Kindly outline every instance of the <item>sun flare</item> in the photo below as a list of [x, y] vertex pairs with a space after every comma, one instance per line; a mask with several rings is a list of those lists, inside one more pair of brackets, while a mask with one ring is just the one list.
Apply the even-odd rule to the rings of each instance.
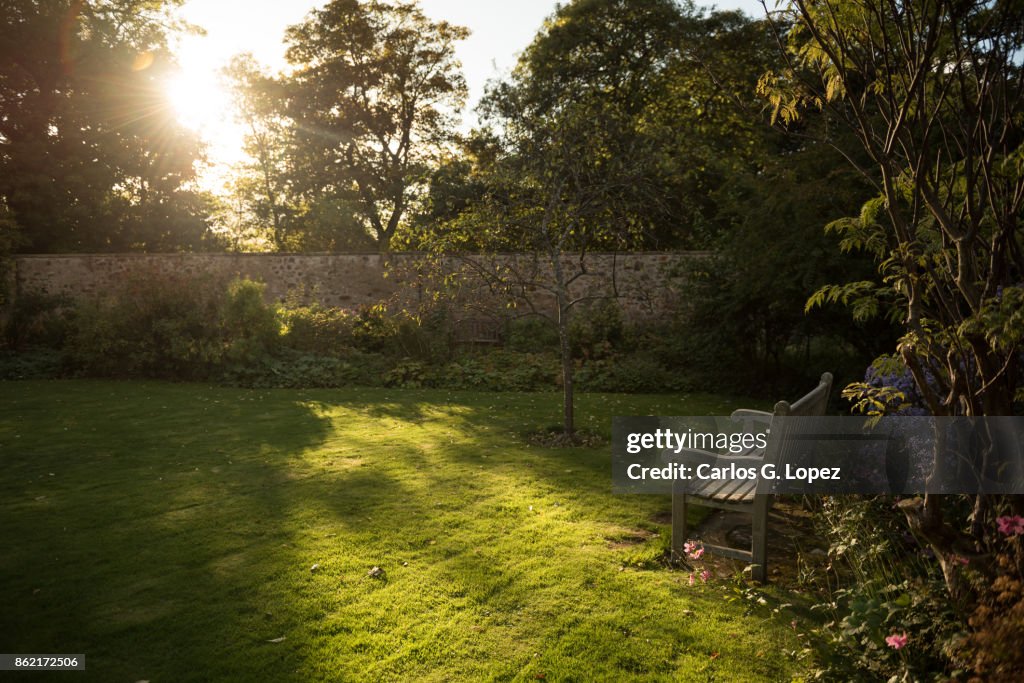
[[167, 85], [167, 94], [181, 123], [198, 131], [215, 134], [221, 127], [233, 125], [230, 99], [226, 91], [213, 73], [189, 72], [185, 71], [173, 78]]
[[196, 132], [206, 146], [208, 161], [200, 173], [199, 183], [201, 187], [216, 193], [221, 192], [232, 167], [244, 159], [244, 134], [235, 117], [233, 101], [228, 88], [218, 70], [209, 68], [207, 59], [197, 66], [189, 64], [187, 52], [181, 71], [165, 84], [166, 97], [180, 123]]

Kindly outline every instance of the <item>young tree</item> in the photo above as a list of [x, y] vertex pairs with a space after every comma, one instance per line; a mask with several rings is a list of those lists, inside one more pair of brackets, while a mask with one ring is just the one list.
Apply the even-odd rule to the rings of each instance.
[[[764, 77], [761, 86], [781, 120], [793, 121], [807, 108], [826, 107], [855, 133], [873, 168], [863, 168], [880, 196], [864, 206], [860, 216], [833, 224], [843, 234], [846, 248], [865, 248], [877, 258], [880, 279], [824, 288], [811, 301], [854, 300], [864, 315], [893, 300], [901, 311], [904, 334], [897, 347], [932, 415], [1013, 415], [1020, 402], [1020, 346], [1024, 338], [1024, 256], [1020, 221], [1024, 196], [1024, 85], [1020, 56], [1024, 47], [1024, 5], [1012, 2], [840, 0], [793, 0], [781, 14], [790, 65]], [[910, 523], [933, 547], [951, 592], [963, 595], [960, 564], [950, 559], [968, 547], [982, 554], [993, 533], [993, 517], [1008, 506], [1021, 515], [1024, 504], [1017, 496], [1008, 502], [984, 495], [974, 496], [969, 532], [950, 513], [950, 496], [930, 494], [900, 503]], [[1005, 464], [990, 438], [974, 465], [987, 476]], [[939, 429], [932, 481], [939, 485], [952, 475], [940, 453], [945, 436]], [[1024, 550], [1017, 544], [1017, 573], [1024, 567]]]
[[287, 30], [288, 59], [295, 69], [281, 80], [288, 98], [286, 113], [290, 120], [296, 185], [306, 194], [355, 207], [366, 230], [374, 237], [380, 250], [386, 251], [433, 162], [452, 140], [456, 114], [463, 104], [467, 88], [454, 55], [455, 43], [468, 35], [467, 29], [428, 19], [414, 4], [351, 0], [334, 0], [321, 9], [313, 11], [305, 22]]

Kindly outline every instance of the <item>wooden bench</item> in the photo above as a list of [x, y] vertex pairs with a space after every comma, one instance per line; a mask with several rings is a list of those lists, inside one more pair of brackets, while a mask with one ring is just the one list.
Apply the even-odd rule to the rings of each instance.
[[[686, 516], [689, 504], [746, 513], [752, 515], [752, 546], [749, 551], [730, 547], [704, 544], [705, 551], [745, 561], [753, 565], [752, 579], [764, 583], [767, 577], [768, 515], [774, 497], [767, 492], [771, 485], [758, 479], [734, 479], [707, 482], [695, 492], [692, 484], [676, 480], [673, 486], [671, 555], [675, 561], [684, 557], [684, 544], [688, 541]], [[777, 402], [772, 413], [742, 409], [732, 413], [731, 420], [744, 422], [744, 431], [752, 433], [764, 430], [754, 428], [755, 424], [770, 427], [764, 451], [730, 456], [704, 452], [690, 451], [706, 460], [712, 459], [719, 468], [734, 463], [739, 467], [756, 467], [759, 472], [761, 465], [769, 463], [778, 465], [786, 438], [786, 430], [773, 420], [777, 417], [792, 416], [824, 416], [832, 381], [832, 374], [824, 373], [815, 389], [792, 404], [785, 401]]]

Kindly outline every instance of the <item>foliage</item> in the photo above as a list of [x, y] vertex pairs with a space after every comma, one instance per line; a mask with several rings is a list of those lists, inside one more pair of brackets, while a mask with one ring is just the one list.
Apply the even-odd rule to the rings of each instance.
[[412, 389], [419, 389], [428, 385], [430, 372], [427, 365], [419, 361], [408, 359], [403, 359], [385, 373], [383, 380], [385, 386]]
[[210, 378], [223, 366], [244, 365], [258, 360], [271, 352], [277, 344], [279, 330], [275, 312], [262, 302], [263, 285], [249, 281], [236, 281], [228, 284], [210, 279], [197, 283], [194, 279], [169, 275], [149, 274], [126, 282], [123, 288], [95, 300], [81, 303], [78, 307], [74, 332], [66, 347], [74, 366], [91, 375], [122, 377], [151, 377], [181, 380]]
[[893, 414], [898, 415], [927, 415], [927, 409], [909, 370], [899, 357], [882, 355], [873, 362], [866, 371], [863, 382], [852, 383], [843, 390], [842, 396], [853, 402], [853, 410], [866, 415], [877, 416]]
[[549, 319], [539, 316], [525, 316], [512, 319], [508, 323], [507, 346], [512, 351], [529, 353], [552, 352], [558, 348], [558, 332], [556, 327]]
[[[972, 630], [958, 654], [971, 669], [989, 680], [1019, 680], [1024, 674], [1024, 657], [1019, 647], [1015, 647], [1024, 637], [1024, 587], [1014, 566], [1013, 549], [1001, 548], [996, 560], [1000, 572], [990, 584], [984, 587], [976, 608], [968, 620]], [[1006, 539], [1008, 544], [1021, 542], [1018, 537]]]
[[479, 389], [491, 391], [543, 391], [555, 389], [558, 385], [558, 365], [556, 359], [551, 354], [511, 353], [503, 351], [493, 351], [484, 355], [469, 355], [457, 358], [443, 368], [437, 386], [441, 386], [460, 389]]
[[[946, 596], [941, 575], [929, 561], [924, 547], [904, 531], [891, 499], [881, 497], [860, 499], [852, 497], [824, 498], [817, 521], [821, 531], [830, 542], [829, 555], [835, 583], [831, 584], [825, 600], [814, 607], [828, 619], [823, 626], [812, 630], [809, 644], [817, 659], [817, 676], [830, 680], [917, 680], [952, 672], [951, 655], [959, 644], [962, 633], [955, 609]], [[907, 636], [905, 645], [887, 641], [892, 635]]]
[[286, 99], [284, 114], [288, 119], [292, 182], [307, 199], [346, 205], [381, 250], [387, 250], [430, 166], [451, 137], [454, 125], [453, 115], [465, 98], [465, 84], [454, 55], [455, 43], [468, 35], [467, 29], [428, 19], [415, 4], [351, 0], [334, 0], [286, 32], [287, 56], [293, 70], [277, 79]]
[[243, 364], [234, 364], [223, 367], [216, 379], [228, 385], [255, 388], [333, 388], [357, 386], [379, 386], [387, 367], [387, 361], [379, 354], [349, 350], [344, 357], [306, 353], [283, 347], [272, 356], [261, 356]]
[[624, 341], [625, 328], [618, 302], [607, 299], [597, 301], [574, 316], [569, 326], [570, 347], [574, 356], [578, 358], [601, 358], [608, 355]]
[[632, 353], [622, 352], [602, 358], [578, 362], [577, 380], [582, 391], [620, 392], [625, 393], [648, 393], [671, 392], [692, 388], [695, 384], [691, 375], [670, 366], [654, 353], [639, 351]]
[[[8, 305], [11, 294], [11, 289], [14, 285], [13, 278], [13, 266], [10, 257], [14, 250], [19, 238], [17, 227], [2, 196], [0, 196], [0, 312]], [[4, 322], [0, 317], [0, 332]]]
[[[934, 414], [1010, 414], [1016, 373], [1004, 371], [1009, 347], [1002, 344], [1004, 310], [999, 320], [988, 314], [999, 293], [1021, 279], [1019, 212], [1024, 176], [1018, 164], [1022, 100], [1020, 66], [1015, 59], [1024, 38], [1019, 7], [1009, 2], [983, 6], [930, 1], [914, 13], [896, 14], [870, 0], [845, 0], [818, 4], [795, 3], [789, 46], [804, 71], [766, 76], [762, 86], [782, 118], [793, 119], [801, 102], [827, 105], [853, 129], [880, 175], [880, 198], [866, 204], [859, 217], [842, 220], [834, 226], [845, 238], [844, 247], [865, 249], [877, 259], [880, 273], [879, 291], [888, 293], [904, 311], [906, 333], [899, 349]], [[935, 380], [932, 386], [922, 378], [927, 369]], [[984, 65], [984, 78], [977, 76], [976, 65]], [[978, 101], [990, 101], [992, 106], [976, 107]]]
[[65, 343], [72, 325], [69, 312], [71, 303], [66, 297], [33, 293], [18, 295], [7, 310], [7, 317], [2, 345], [15, 351], [31, 348], [61, 349]]
[[234, 57], [223, 73], [231, 85], [236, 119], [245, 129], [244, 151], [250, 158], [238, 166], [231, 179], [232, 208], [225, 226], [240, 248], [245, 241], [268, 242], [278, 251], [286, 250], [293, 223], [301, 209], [298, 199], [290, 193], [286, 151], [287, 123], [279, 111], [280, 87], [264, 72], [251, 54], [242, 54]]
[[[1020, 55], [1024, 45], [1024, 6], [1016, 2], [968, 3], [939, 0], [917, 3], [888, 3], [877, 0], [793, 0], [782, 12], [787, 28], [784, 39], [789, 58], [786, 66], [765, 75], [759, 85], [780, 120], [793, 122], [809, 109], [825, 109], [857, 137], [856, 154], [867, 155], [864, 176], [874, 184], [876, 197], [864, 205], [859, 215], [833, 223], [846, 249], [860, 249], [874, 258], [878, 274], [855, 284], [821, 289], [816, 299], [845, 299], [854, 303], [860, 316], [878, 312], [901, 320], [903, 334], [895, 349], [909, 371], [930, 415], [1014, 415], [1021, 379], [1018, 329], [1013, 324], [1023, 299], [1012, 293], [1024, 278], [1024, 253], [1020, 220], [1024, 195], [1024, 93]], [[963, 578], [967, 570], [952, 559], [965, 548], [984, 549], [997, 510], [1005, 506], [1024, 513], [1024, 499], [979, 495], [965, 498], [933, 494], [900, 503], [910, 527], [930, 544], [950, 596], [969, 605], [980, 597]], [[975, 467], [999, 469], [1009, 456], [989, 438], [980, 442]], [[930, 478], [940, 482], [951, 474], [937, 444]], [[1024, 574], [1024, 552], [1014, 557], [1015, 577]], [[953, 508], [970, 504], [970, 524]]]
[[18, 352], [0, 351], [0, 380], [15, 380], [52, 379], [64, 376], [67, 370], [64, 355], [58, 350], [39, 348], [28, 351]]
[[345, 309], [326, 307], [316, 304], [305, 306], [285, 307], [282, 311], [285, 332], [283, 341], [286, 346], [300, 352], [325, 356], [344, 356], [345, 350], [354, 346], [354, 331], [356, 316]]
[[73, 2], [69, 0], [8, 0], [0, 4], [0, 203], [6, 203], [21, 235], [19, 249], [35, 252], [197, 248], [204, 245], [209, 198], [187, 188], [200, 154], [198, 139], [176, 122], [173, 108], [164, 93], [164, 85], [176, 68], [167, 47], [168, 32], [179, 28], [169, 13], [181, 0]]
[[[478, 134], [472, 144], [484, 193], [434, 236], [433, 249], [441, 253], [479, 251], [486, 255], [478, 259], [462, 255], [509, 303], [549, 317], [558, 330], [563, 394], [563, 429], [568, 436], [574, 432], [573, 366], [570, 328], [576, 306], [587, 300], [572, 293], [571, 284], [586, 274], [586, 255], [590, 251], [623, 249], [638, 245], [649, 224], [642, 217], [656, 211], [662, 194], [655, 160], [659, 141], [638, 129], [638, 110], [658, 89], [658, 75], [677, 40], [675, 31], [684, 21], [680, 7], [661, 0], [632, 3], [604, 0], [584, 0], [558, 7], [523, 55], [510, 79], [491, 87], [480, 107], [488, 129]], [[510, 250], [525, 254], [518, 264], [497, 263], [487, 255]], [[552, 299], [552, 307], [538, 304], [541, 298]]]

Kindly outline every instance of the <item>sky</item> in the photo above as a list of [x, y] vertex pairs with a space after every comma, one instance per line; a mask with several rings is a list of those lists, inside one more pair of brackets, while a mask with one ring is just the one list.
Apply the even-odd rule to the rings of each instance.
[[[185, 37], [175, 48], [182, 70], [182, 78], [172, 86], [172, 94], [184, 121], [198, 130], [208, 141], [210, 161], [215, 165], [206, 175], [208, 189], [217, 189], [211, 177], [224, 176], [228, 166], [241, 160], [241, 132], [232, 122], [229, 102], [218, 85], [219, 71], [236, 53], [250, 52], [273, 72], [285, 66], [283, 37], [286, 27], [300, 22], [310, 10], [324, 4], [324, 0], [188, 0], [180, 10], [182, 18], [205, 29], [205, 35]], [[488, 79], [504, 77], [515, 64], [518, 53], [529, 44], [545, 19], [555, 8], [555, 0], [420, 0], [420, 6], [428, 17], [468, 27], [472, 34], [456, 48], [470, 91], [463, 123], [468, 128], [475, 120], [472, 110], [482, 95]], [[763, 10], [758, 0], [722, 0], [714, 4], [721, 9], [740, 9], [753, 16], [762, 16]]]

